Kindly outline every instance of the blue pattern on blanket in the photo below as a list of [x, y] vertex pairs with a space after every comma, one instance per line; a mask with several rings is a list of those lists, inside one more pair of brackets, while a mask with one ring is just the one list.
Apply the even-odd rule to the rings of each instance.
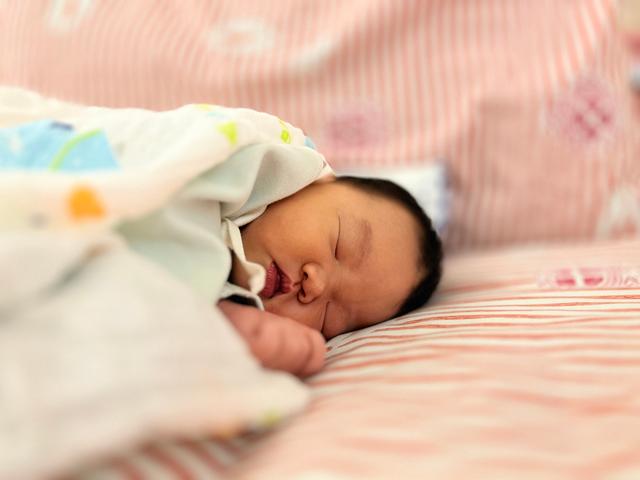
[[35, 122], [8, 128], [0, 129], [0, 170], [43, 170], [80, 173], [99, 170], [113, 170], [119, 167], [105, 133], [100, 129], [78, 132], [71, 124], [50, 120], [41, 120]]

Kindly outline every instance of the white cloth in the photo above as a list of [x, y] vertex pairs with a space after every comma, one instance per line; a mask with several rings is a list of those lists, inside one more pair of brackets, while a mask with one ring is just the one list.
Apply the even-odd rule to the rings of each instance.
[[[265, 426], [304, 407], [308, 394], [303, 385], [289, 375], [263, 371], [214, 303], [223, 292], [230, 265], [229, 245], [242, 257], [238, 227], [259, 215], [268, 203], [288, 195], [327, 172], [323, 157], [304, 145], [304, 133], [274, 117], [256, 112], [207, 106], [189, 106], [170, 112], [85, 108], [44, 99], [22, 90], [0, 88], [0, 127], [49, 117], [67, 122], [82, 130], [103, 128], [115, 152], [121, 169], [112, 173], [73, 174], [13, 171], [0, 173], [0, 453], [0, 478], [35, 478], [64, 474], [77, 466], [144, 442], [169, 436], [228, 435], [243, 429]], [[265, 276], [258, 265], [246, 264], [252, 272], [251, 291], [259, 291]]]

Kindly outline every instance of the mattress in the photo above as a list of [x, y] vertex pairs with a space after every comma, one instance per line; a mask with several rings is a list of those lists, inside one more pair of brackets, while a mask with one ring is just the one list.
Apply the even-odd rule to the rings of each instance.
[[458, 254], [447, 259], [441, 289], [429, 307], [383, 324], [332, 339], [326, 368], [307, 382], [313, 389], [313, 401], [305, 413], [270, 432], [254, 433], [227, 440], [187, 440], [151, 445], [78, 474], [77, 479], [320, 479], [385, 478], [490, 479], [640, 479], [640, 239], [587, 245], [519, 248], [480, 253]]

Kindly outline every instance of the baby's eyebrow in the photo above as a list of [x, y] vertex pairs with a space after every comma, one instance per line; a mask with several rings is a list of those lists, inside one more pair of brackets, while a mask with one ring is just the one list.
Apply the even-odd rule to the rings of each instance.
[[356, 251], [354, 261], [354, 267], [359, 268], [364, 261], [369, 257], [371, 251], [372, 239], [372, 228], [370, 222], [365, 219], [358, 219], [356, 222], [357, 226], [356, 231]]

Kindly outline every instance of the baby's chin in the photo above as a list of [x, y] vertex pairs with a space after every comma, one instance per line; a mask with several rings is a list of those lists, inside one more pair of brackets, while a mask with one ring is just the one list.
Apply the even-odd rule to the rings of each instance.
[[298, 321], [297, 319], [293, 318], [289, 315], [287, 315], [283, 314], [282, 309], [278, 307], [278, 306], [274, 304], [273, 299], [267, 298], [263, 298], [261, 297], [262, 302], [264, 306], [265, 311], [266, 311], [275, 315], [287, 317], [291, 318], [296, 321]]

